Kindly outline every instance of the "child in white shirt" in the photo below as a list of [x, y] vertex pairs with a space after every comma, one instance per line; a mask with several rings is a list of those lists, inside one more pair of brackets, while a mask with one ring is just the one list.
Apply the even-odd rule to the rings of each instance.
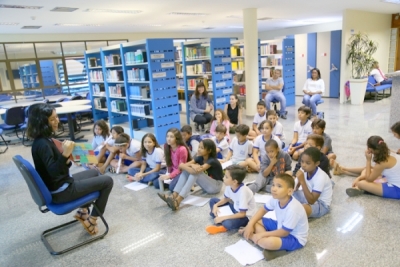
[[234, 165], [237, 164], [243, 167], [247, 167], [248, 165], [246, 159], [251, 156], [253, 147], [253, 145], [251, 141], [247, 139], [247, 136], [249, 132], [249, 127], [246, 125], [242, 124], [237, 126], [235, 130], [236, 132], [236, 137], [234, 137], [230, 145], [228, 154], [225, 159], [220, 162], [225, 162], [231, 160]]
[[257, 129], [259, 128], [259, 124], [263, 121], [266, 120], [266, 105], [264, 101], [259, 101], [257, 104], [257, 112], [254, 116], [252, 127], [253, 128], [249, 131], [248, 138], [250, 140], [252, 140], [262, 133]]
[[284, 131], [283, 130], [283, 126], [278, 120], [278, 116], [275, 110], [268, 110], [266, 115], [267, 119], [267, 120], [271, 121], [273, 125], [273, 129], [272, 134], [279, 137], [282, 142], [283, 148], [285, 147], [285, 143], [283, 142], [285, 139]]
[[131, 139], [129, 135], [122, 133], [116, 138], [114, 146], [118, 147], [119, 151], [119, 154], [116, 159], [113, 159], [110, 164], [112, 167], [109, 172], [127, 173], [128, 169], [135, 167], [139, 167], [141, 164], [141, 157], [140, 153], [141, 143], [135, 139]]
[[294, 132], [292, 141], [287, 150], [288, 154], [291, 155], [294, 160], [297, 160], [300, 154], [297, 150], [298, 150], [304, 147], [304, 143], [307, 139], [307, 136], [312, 133], [312, 129], [311, 125], [312, 123], [309, 119], [311, 112], [310, 108], [309, 108], [305, 106], [301, 106], [298, 110], [298, 115], [299, 121], [296, 122], [294, 126]]
[[214, 136], [211, 138], [214, 142], [216, 144], [217, 152], [217, 157], [220, 161], [221, 160], [225, 159], [228, 154], [229, 150], [229, 144], [227, 140], [225, 135], [226, 131], [226, 127], [223, 125], [221, 124], [217, 126], [215, 130], [215, 136]]

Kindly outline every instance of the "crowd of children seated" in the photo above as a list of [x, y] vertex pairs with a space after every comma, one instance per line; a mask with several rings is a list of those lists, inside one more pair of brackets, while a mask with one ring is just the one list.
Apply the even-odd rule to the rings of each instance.
[[[126, 179], [151, 185], [160, 190], [157, 194], [173, 211], [178, 210], [181, 203], [190, 193], [194, 185], [199, 185], [207, 194], [218, 194], [225, 183], [224, 195], [221, 199], [215, 198], [210, 199], [210, 215], [215, 223], [205, 228], [210, 235], [233, 230], [239, 230], [239, 234], [263, 248], [266, 259], [272, 259], [303, 247], [307, 243], [309, 217], [320, 217], [329, 213], [333, 194], [333, 183], [330, 170], [336, 175], [348, 174], [357, 177], [350, 188], [346, 190], [348, 196], [353, 197], [368, 192], [382, 197], [400, 199], [400, 150], [390, 151], [382, 137], [372, 135], [367, 141], [367, 147], [365, 152], [366, 162], [365, 166], [354, 168], [346, 167], [338, 163], [332, 148], [332, 140], [325, 131], [326, 123], [323, 119], [310, 120], [311, 111], [309, 107], [303, 106], [298, 108], [298, 121], [294, 124], [293, 137], [286, 144], [282, 126], [275, 111], [267, 110], [264, 102], [260, 101], [251, 127], [235, 122], [233, 138], [229, 134], [232, 125], [224, 110], [216, 109], [209, 135], [201, 136], [193, 132], [191, 125], [184, 125], [180, 130], [175, 128], [168, 130], [163, 148], [158, 143], [154, 134], [146, 134], [140, 142], [129, 137], [121, 127], [115, 126], [109, 131], [107, 124], [103, 121], [96, 121], [93, 130], [93, 147], [98, 153], [98, 165], [88, 165], [83, 167], [97, 169], [101, 174], [107, 171], [128, 174]], [[264, 191], [272, 194], [273, 198], [257, 211], [253, 195], [260, 191]], [[246, 185], [243, 184], [247, 172], [257, 172], [256, 180]], [[233, 214], [219, 217], [219, 208], [223, 206], [229, 206]], [[394, 137], [400, 138], [400, 122], [391, 127]], [[276, 211], [276, 221], [265, 217], [265, 213]], [[291, 161], [297, 161], [293, 171]], [[238, 98], [232, 94], [233, 100]], [[163, 189], [168, 188], [170, 193]]]

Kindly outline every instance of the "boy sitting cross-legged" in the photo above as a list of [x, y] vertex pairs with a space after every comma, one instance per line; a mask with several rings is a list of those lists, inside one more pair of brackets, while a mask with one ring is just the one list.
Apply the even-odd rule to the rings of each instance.
[[309, 119], [310, 113], [311, 115], [311, 110], [310, 108], [305, 106], [301, 106], [298, 110], [298, 117], [299, 121], [296, 122], [294, 126], [294, 131], [293, 138], [290, 145], [289, 146], [287, 151], [289, 155], [291, 155], [294, 160], [297, 160], [300, 154], [302, 153], [298, 151], [298, 150], [304, 147], [304, 142], [305, 142], [308, 135], [312, 133], [311, 123], [312, 123]]
[[229, 151], [229, 144], [227, 140], [225, 135], [226, 131], [226, 127], [225, 126], [221, 124], [216, 127], [216, 135], [211, 138], [214, 142], [216, 144], [217, 152], [217, 158], [220, 160], [225, 159]]
[[[231, 165], [226, 168], [225, 175], [223, 179], [226, 186], [223, 199], [213, 198], [209, 202], [211, 211], [210, 214], [216, 225], [213, 225], [206, 227], [206, 231], [210, 234], [215, 234], [235, 229], [246, 226], [249, 220], [248, 218], [254, 215], [256, 208], [253, 192], [242, 183], [246, 176], [246, 169], [237, 165]], [[219, 211], [218, 207], [226, 206], [228, 204], [233, 213], [232, 215], [222, 216], [218, 215]]]
[[[264, 256], [266, 260], [271, 260], [275, 258], [286, 254], [290, 251], [293, 251], [301, 248], [307, 243], [308, 229], [308, 221], [306, 212], [300, 203], [292, 196], [294, 189], [294, 179], [288, 174], [279, 174], [274, 179], [272, 185], [272, 194], [273, 198], [262, 207], [257, 212], [251, 219], [245, 228], [239, 230], [239, 234], [243, 234], [244, 238], [252, 241], [264, 249]], [[263, 217], [269, 211], [275, 211], [277, 220]]]

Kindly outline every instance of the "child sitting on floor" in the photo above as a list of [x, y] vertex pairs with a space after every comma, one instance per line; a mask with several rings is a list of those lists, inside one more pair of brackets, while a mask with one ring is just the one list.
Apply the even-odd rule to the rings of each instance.
[[268, 110], [266, 115], [267, 119], [267, 120], [271, 121], [273, 125], [273, 129], [272, 134], [278, 137], [279, 137], [282, 142], [282, 148], [286, 147], [285, 146], [285, 142], [284, 144], [285, 137], [283, 129], [283, 125], [278, 121], [278, 116], [275, 110]]
[[225, 136], [226, 131], [226, 127], [223, 125], [218, 125], [216, 128], [216, 132], [214, 137], [211, 138], [211, 140], [213, 140], [216, 145], [217, 153], [217, 157], [220, 161], [221, 160], [225, 159], [228, 154], [229, 150], [229, 144]]
[[321, 217], [329, 212], [332, 199], [333, 190], [332, 187], [332, 182], [327, 174], [318, 167], [321, 154], [321, 151], [315, 147], [309, 147], [301, 154], [301, 164], [302, 170], [297, 172], [296, 176], [298, 180], [297, 188], [302, 187], [302, 190], [296, 190], [293, 195], [300, 203], [302, 203], [308, 217], [314, 217], [316, 218]]
[[259, 124], [263, 121], [267, 119], [266, 116], [266, 105], [264, 101], [259, 101], [257, 104], [257, 112], [254, 116], [252, 127], [252, 130], [250, 130], [248, 135], [248, 139], [251, 140], [255, 139], [257, 136], [261, 134], [261, 133], [258, 128], [259, 128]]
[[120, 126], [113, 126], [111, 129], [111, 139], [109, 139], [101, 149], [98, 155], [98, 163], [96, 167], [96, 168], [101, 174], [105, 173], [107, 168], [110, 164], [111, 162], [119, 152], [119, 151], [118, 147], [114, 146], [115, 141], [120, 134], [124, 133], [124, 129]]
[[230, 138], [229, 131], [229, 126], [230, 124], [229, 119], [225, 112], [221, 109], [217, 109], [215, 112], [214, 120], [211, 125], [210, 130], [210, 135], [211, 133], [214, 137], [216, 134], [216, 127], [219, 125], [223, 125], [226, 127], [226, 131], [225, 136], [229, 143]]
[[[391, 126], [391, 130], [395, 138], [400, 139], [400, 121], [398, 122], [397, 122]], [[394, 151], [395, 153], [400, 154], [400, 149]]]
[[261, 157], [261, 165], [260, 172], [257, 177], [254, 183], [247, 185], [254, 194], [262, 190], [267, 192], [271, 192], [271, 183], [274, 177], [279, 174], [287, 172], [288, 173], [290, 172], [291, 168], [292, 159], [287, 153], [280, 149], [278, 143], [274, 140], [268, 140], [265, 144], [264, 148], [267, 153]]
[[137, 181], [148, 184], [153, 184], [153, 181], [159, 178], [160, 174], [164, 174], [166, 169], [162, 169], [163, 164], [165, 168], [165, 162], [164, 151], [160, 147], [153, 133], [148, 133], [143, 136], [141, 144], [141, 150], [142, 162], [140, 168], [130, 168], [128, 171], [127, 179], [132, 182], [133, 181]]
[[[251, 219], [245, 228], [239, 230], [239, 234], [243, 234], [244, 239], [251, 240], [264, 249], [264, 256], [267, 261], [286, 254], [289, 252], [302, 248], [306, 243], [309, 229], [307, 215], [299, 201], [292, 197], [294, 189], [294, 180], [289, 174], [278, 174], [274, 179], [272, 185], [272, 194], [273, 198], [262, 207], [257, 212]], [[277, 221], [263, 216], [271, 211], [275, 211]]]
[[229, 150], [228, 154], [225, 159], [220, 162], [224, 162], [232, 160], [232, 164], [236, 165], [237, 164], [243, 167], [247, 167], [248, 165], [246, 159], [251, 156], [253, 147], [253, 143], [249, 140], [247, 138], [249, 131], [249, 126], [243, 124], [236, 126], [236, 135], [230, 144]]
[[140, 142], [134, 139], [130, 138], [131, 137], [123, 132], [115, 141], [115, 145], [119, 150], [119, 154], [116, 159], [113, 159], [110, 164], [112, 167], [109, 172], [116, 173], [127, 173], [130, 168], [139, 167], [141, 164], [140, 146]]
[[181, 129], [181, 134], [183, 139], [186, 144], [187, 147], [189, 148], [190, 154], [192, 158], [196, 156], [197, 154], [199, 143], [200, 143], [202, 139], [201, 139], [200, 135], [193, 135], [192, 132], [192, 127], [189, 125], [184, 125]]
[[336, 156], [333, 151], [332, 144], [332, 140], [329, 135], [326, 134], [325, 131], [326, 122], [322, 119], [316, 118], [318, 119], [313, 120], [311, 126], [314, 134], [317, 134], [323, 137], [324, 143], [324, 144], [321, 150], [327, 157], [332, 167], [335, 160], [336, 160]]
[[[111, 138], [109, 138], [110, 136], [110, 131], [107, 123], [102, 119], [100, 119], [94, 123], [93, 130], [92, 150], [93, 150], [97, 158], [97, 161], [100, 162], [100, 161], [104, 155], [99, 155], [101, 150], [104, 146]], [[83, 163], [82, 167], [87, 170], [96, 168], [97, 164], [87, 164]]]
[[[215, 234], [235, 229], [246, 226], [250, 219], [256, 212], [256, 207], [253, 192], [242, 183], [246, 176], [246, 169], [236, 165], [231, 165], [226, 168], [223, 180], [225, 187], [224, 199], [212, 198], [209, 203], [210, 209], [211, 210], [210, 215], [213, 218], [216, 225], [207, 226], [206, 231], [210, 234]], [[219, 207], [226, 206], [228, 204], [233, 214], [225, 216], [219, 216]]]
[[310, 113], [311, 115], [311, 110], [310, 108], [305, 106], [301, 106], [298, 110], [298, 117], [299, 121], [296, 122], [294, 126], [294, 132], [292, 140], [287, 150], [294, 160], [297, 160], [300, 154], [302, 154], [297, 151], [298, 150], [304, 147], [304, 142], [305, 142], [308, 135], [312, 133], [311, 123], [312, 123], [309, 119]]

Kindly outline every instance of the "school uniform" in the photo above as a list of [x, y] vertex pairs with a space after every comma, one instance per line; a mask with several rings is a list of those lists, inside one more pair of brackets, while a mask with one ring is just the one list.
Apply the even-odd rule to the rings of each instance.
[[[320, 160], [320, 164], [317, 166], [321, 169], [331, 178], [330, 169], [330, 165], [329, 160], [326, 155], [324, 155], [321, 151]], [[292, 175], [295, 176], [296, 176], [297, 171], [301, 168], [301, 158], [303, 154], [302, 152], [299, 157], [294, 169], [293, 168]]]
[[221, 140], [219, 142], [215, 136], [211, 138], [214, 142], [216, 145], [216, 147], [220, 149], [220, 152], [217, 153], [217, 157], [218, 159], [222, 159], [226, 158], [227, 155], [229, 151], [229, 144], [225, 137]]
[[189, 149], [191, 153], [192, 158], [196, 156], [197, 156], [198, 146], [202, 139], [201, 139], [200, 135], [192, 135], [190, 137], [186, 143], [186, 144]]
[[323, 146], [328, 148], [328, 151], [327, 151], [326, 155], [333, 153], [332, 142], [332, 138], [331, 140], [330, 136], [325, 133], [324, 132], [322, 136], [324, 140], [324, 144]]
[[[333, 193], [332, 182], [329, 177], [324, 171], [317, 167], [313, 174], [309, 176], [307, 172], [304, 172], [305, 180], [308, 188], [310, 192], [316, 192], [321, 194], [318, 199], [313, 205], [309, 204], [311, 206], [312, 210], [310, 217], [314, 217], [317, 218], [322, 216], [329, 212]], [[298, 190], [293, 193], [293, 195], [300, 203], [304, 204], [308, 204], [308, 202], [304, 194], [303, 190]]]
[[[148, 172], [152, 170], [159, 164], [161, 165], [161, 168], [164, 168], [159, 170], [159, 171], [151, 173], [147, 175], [141, 180], [138, 182], [147, 183], [152, 182], [157, 179], [160, 175], [161, 174], [165, 174], [165, 159], [164, 152], [160, 147], [155, 147], [152, 153], [151, 154], [147, 152], [145, 157], [142, 157], [142, 161], [146, 161], [146, 168], [144, 171], [144, 173]], [[138, 173], [140, 173], [141, 167], [137, 168], [132, 168], [128, 169], [128, 174], [132, 176], [133, 176]]]
[[272, 133], [274, 135], [279, 137], [281, 141], [284, 141], [285, 139], [285, 137], [283, 129], [283, 125], [278, 121], [277, 120], [273, 128]]
[[261, 116], [258, 112], [254, 115], [253, 124], [254, 126], [254, 124], [257, 125], [257, 129], [258, 127], [262, 121], [266, 120], [266, 113], [268, 112], [264, 111], [266, 112], [262, 115]]
[[[140, 151], [141, 145], [142, 144], [138, 141], [134, 139], [131, 139], [129, 145], [129, 146], [126, 151], [126, 155], [130, 157], [134, 157], [136, 153]], [[133, 161], [126, 159], [124, 159], [124, 165], [127, 166], [131, 165], [133, 162]], [[119, 159], [119, 156], [116, 156], [116, 159]]]
[[[232, 190], [231, 186], [226, 186], [224, 194], [224, 197], [232, 200], [233, 204], [229, 202], [222, 206], [228, 205], [234, 214], [241, 212], [246, 212], [246, 217], [241, 218], [224, 220], [221, 224], [228, 230], [238, 229], [238, 228], [246, 226], [248, 224], [249, 220], [256, 212], [256, 206], [253, 193], [249, 188], [242, 183], [236, 190]], [[210, 213], [211, 217], [215, 219], [215, 215], [212, 212], [213, 208], [216, 203], [221, 200], [217, 198], [212, 198], [209, 203], [211, 212]]]
[[[312, 134], [312, 129], [311, 124], [313, 123], [309, 120], [308, 120], [303, 124], [302, 125], [301, 121], [297, 121], [294, 125], [294, 132], [298, 134], [298, 139], [296, 143], [294, 144], [290, 144], [293, 146], [298, 146], [304, 143], [307, 139], [308, 135]], [[289, 148], [289, 145], [285, 150], [286, 152]]]
[[280, 237], [282, 241], [282, 245], [279, 250], [293, 251], [302, 248], [306, 244], [308, 235], [308, 230], [309, 228], [307, 215], [301, 203], [291, 196], [289, 202], [285, 206], [281, 207], [278, 199], [272, 199], [264, 205], [264, 209], [269, 212], [274, 210], [276, 215], [277, 220], [276, 221], [272, 219], [263, 217], [262, 221], [264, 228], [268, 231], [272, 231], [280, 229], [287, 230], [290, 234], [285, 237]]
[[[263, 156], [267, 156], [266, 153], [265, 145], [268, 140], [265, 139], [264, 135], [260, 135], [256, 137], [253, 143], [253, 148], [257, 149], [259, 152], [259, 157], [262, 158]], [[282, 143], [280, 139], [277, 136], [271, 135], [269, 140], [274, 140], [277, 142], [279, 150], [280, 149], [282, 149]]]
[[239, 164], [239, 163], [244, 161], [249, 157], [252, 155], [253, 143], [249, 140], [245, 139], [247, 140], [244, 143], [240, 144], [237, 138], [238, 137], [234, 137], [231, 143], [229, 148], [232, 152], [232, 156], [231, 159], [234, 165], [235, 164]]
[[396, 161], [396, 165], [389, 169], [384, 169], [382, 173], [382, 177], [383, 175], [387, 179], [387, 183], [383, 183], [382, 185], [383, 193], [382, 197], [387, 198], [400, 199], [400, 156], [395, 153], [390, 153], [391, 156], [395, 157]]

